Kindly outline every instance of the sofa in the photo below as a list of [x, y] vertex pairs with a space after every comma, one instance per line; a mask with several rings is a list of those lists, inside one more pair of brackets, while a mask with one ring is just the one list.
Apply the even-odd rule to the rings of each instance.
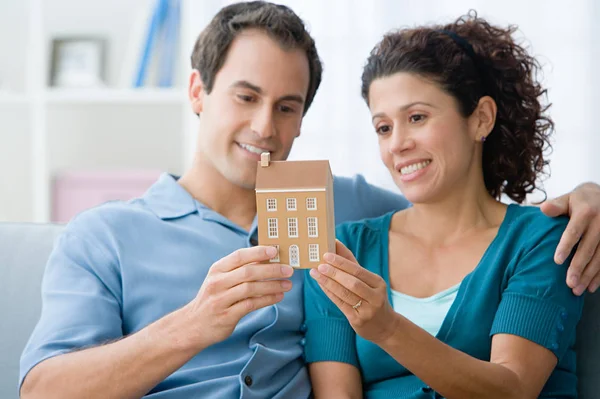
[[[53, 245], [54, 240], [60, 233], [63, 227], [59, 225], [43, 224], [26, 224], [0, 223], [0, 399], [18, 399], [17, 386], [20, 354], [40, 314], [41, 306], [40, 286], [45, 264]], [[583, 317], [578, 329], [578, 361], [579, 391], [581, 399], [600, 399], [600, 293], [593, 295], [587, 295]]]
[[60, 233], [63, 227], [59, 225], [45, 224], [24, 224], [0, 223], [0, 399], [18, 399], [18, 385], [19, 362], [20, 355], [39, 317], [41, 309], [41, 282], [45, 264], [50, 253], [55, 239]]

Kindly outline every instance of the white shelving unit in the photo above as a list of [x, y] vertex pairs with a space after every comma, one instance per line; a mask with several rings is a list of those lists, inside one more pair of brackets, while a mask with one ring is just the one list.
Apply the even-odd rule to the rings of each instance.
[[27, 96], [22, 94], [8, 93], [0, 93], [0, 105], [22, 105], [27, 104], [29, 100]]
[[[128, 46], [134, 25], [154, 6], [155, 0], [84, 2], [73, 0], [5, 0], [0, 3], [0, 47], [6, 55], [0, 62], [0, 221], [47, 222], [51, 220], [52, 180], [63, 171], [162, 170], [177, 174], [182, 173], [191, 160], [197, 126], [196, 117], [189, 109], [185, 85], [191, 48], [185, 19], [187, 4], [183, 5], [175, 87], [166, 89], [152, 88], [135, 89], [123, 86], [121, 72], [125, 62], [139, 59]], [[106, 41], [106, 87], [95, 89], [68, 89], [49, 87], [51, 43], [54, 37], [103, 37]], [[145, 22], [142, 28], [145, 36]]]
[[186, 93], [179, 89], [104, 89], [82, 90], [56, 89], [46, 90], [45, 97], [46, 104], [77, 104], [81, 105], [100, 104], [118, 104], [122, 105], [129, 104], [136, 104], [140, 105], [149, 104], [166, 104], [181, 105], [185, 98]]

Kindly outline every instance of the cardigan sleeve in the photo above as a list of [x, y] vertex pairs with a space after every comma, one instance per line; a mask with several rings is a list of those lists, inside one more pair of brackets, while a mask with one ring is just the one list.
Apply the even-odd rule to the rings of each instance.
[[559, 361], [574, 343], [577, 324], [581, 316], [584, 298], [575, 296], [565, 282], [567, 267], [572, 258], [572, 253], [562, 266], [554, 263], [553, 255], [567, 224], [567, 218], [548, 218], [544, 217], [536, 218], [535, 222], [530, 224], [527, 232], [528, 240], [524, 246], [519, 260], [512, 269], [505, 288], [489, 336], [497, 334], [510, 334], [522, 337], [538, 344], [553, 352]]
[[[346, 363], [359, 367], [356, 346], [356, 334], [345, 316], [327, 296], [316, 281], [306, 271], [304, 285], [305, 324], [306, 328], [305, 345], [305, 358], [307, 363], [326, 361], [334, 361]], [[336, 229], [336, 238], [348, 245], [348, 239], [353, 235], [348, 232], [349, 224], [343, 224]]]

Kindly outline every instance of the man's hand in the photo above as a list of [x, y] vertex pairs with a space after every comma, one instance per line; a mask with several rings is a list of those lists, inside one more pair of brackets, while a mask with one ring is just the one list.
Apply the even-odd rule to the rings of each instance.
[[222, 341], [230, 336], [240, 319], [252, 311], [277, 303], [283, 299], [283, 294], [292, 288], [292, 282], [288, 279], [293, 273], [293, 267], [276, 263], [263, 264], [256, 263], [276, 257], [277, 251], [274, 247], [266, 246], [258, 246], [238, 250], [214, 263], [211, 267], [205, 280], [201, 287], [197, 296], [187, 307], [193, 323], [202, 334], [200, 341], [203, 345], [209, 346]]
[[575, 245], [580, 242], [567, 272], [567, 284], [572, 288], [575, 295], [581, 295], [587, 288], [591, 292], [595, 292], [600, 285], [600, 186], [593, 183], [586, 183], [577, 187], [573, 192], [543, 203], [540, 208], [547, 216], [570, 215], [570, 220], [555, 253], [555, 260], [556, 264], [562, 264]]

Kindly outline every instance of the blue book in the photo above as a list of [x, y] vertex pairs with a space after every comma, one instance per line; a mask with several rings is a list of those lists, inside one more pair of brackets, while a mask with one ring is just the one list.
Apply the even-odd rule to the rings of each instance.
[[157, 1], [153, 15], [149, 25], [147, 37], [142, 56], [139, 63], [138, 72], [134, 83], [134, 87], [140, 87], [144, 86], [148, 68], [151, 60], [153, 49], [158, 36], [164, 22], [164, 20], [167, 14], [168, 6], [168, 0], [157, 0]]
[[172, 87], [174, 79], [174, 71], [177, 59], [178, 38], [180, 29], [180, 10], [181, 0], [168, 0], [169, 4], [164, 29], [162, 53], [160, 57], [159, 66], [158, 87]]

